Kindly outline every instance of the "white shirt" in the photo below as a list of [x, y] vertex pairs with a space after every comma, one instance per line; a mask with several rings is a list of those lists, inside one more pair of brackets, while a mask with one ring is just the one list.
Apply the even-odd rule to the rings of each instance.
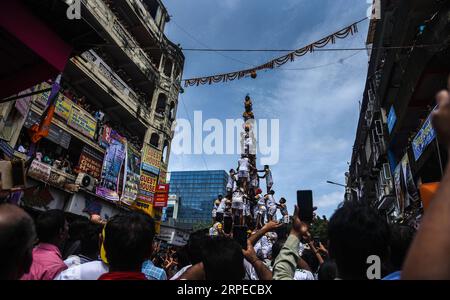
[[269, 194], [267, 200], [267, 206], [270, 207], [276, 206], [276, 202], [273, 196], [274, 195]]
[[56, 276], [54, 280], [96, 280], [102, 275], [108, 272], [110, 268], [106, 264], [101, 261], [94, 261], [78, 265], [75, 265], [63, 271], [58, 275]]
[[228, 178], [227, 187], [226, 185], [227, 189], [231, 189], [233, 192], [236, 188], [235, 179], [235, 175], [231, 176], [231, 174]]
[[315, 280], [314, 275], [309, 271], [301, 269], [297, 269], [294, 274], [294, 280]]
[[272, 244], [266, 236], [262, 236], [260, 240], [255, 244], [254, 249], [257, 255], [260, 259], [267, 259], [271, 253], [272, 249]]
[[238, 160], [239, 167], [239, 171], [247, 171], [248, 173], [249, 164], [249, 162], [248, 158], [245, 157]]
[[244, 202], [244, 197], [242, 196], [244, 196], [241, 192], [237, 191], [238, 192], [233, 193], [232, 200], [234, 202]]
[[217, 209], [216, 213], [224, 213], [225, 208], [226, 198], [222, 198], [222, 199], [218, 207], [217, 208]]

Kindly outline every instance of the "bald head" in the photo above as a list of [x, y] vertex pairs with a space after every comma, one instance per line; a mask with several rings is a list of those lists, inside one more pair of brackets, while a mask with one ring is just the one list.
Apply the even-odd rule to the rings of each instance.
[[33, 221], [29, 215], [23, 210], [15, 205], [7, 204], [0, 204], [0, 257], [3, 257], [0, 261], [0, 279], [18, 279], [24, 274], [28, 272], [32, 261], [32, 251], [33, 245], [36, 235]]

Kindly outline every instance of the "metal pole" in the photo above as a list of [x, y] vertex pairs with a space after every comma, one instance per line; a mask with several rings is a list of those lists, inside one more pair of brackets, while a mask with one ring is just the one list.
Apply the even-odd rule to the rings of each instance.
[[27, 97], [32, 96], [37, 94], [41, 94], [46, 92], [51, 91], [51, 88], [47, 88], [49, 89], [45, 89], [37, 91], [36, 91], [26, 94], [16, 96], [7, 98], [5, 99], [0, 100], [0, 104], [16, 100]]

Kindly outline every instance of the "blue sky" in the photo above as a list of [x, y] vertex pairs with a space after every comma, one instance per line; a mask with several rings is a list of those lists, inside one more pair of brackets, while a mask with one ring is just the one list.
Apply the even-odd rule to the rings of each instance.
[[[259, 73], [256, 80], [249, 79], [203, 86], [186, 88], [184, 94], [180, 95], [177, 118], [192, 119], [195, 111], [202, 111], [203, 119], [214, 118], [222, 120], [240, 118], [243, 111], [243, 99], [246, 94], [251, 93], [255, 118], [280, 119], [280, 162], [272, 167], [277, 199], [283, 196], [287, 199], [291, 214], [296, 200], [296, 191], [302, 189], [313, 189], [314, 201], [320, 215], [330, 216], [343, 199], [344, 191], [342, 187], [326, 184], [327, 180], [344, 183], [344, 174], [348, 169], [359, 112], [359, 102], [362, 97], [369, 58], [366, 51], [340, 51], [336, 52], [317, 52], [303, 57], [279, 69]], [[297, 49], [365, 17], [369, 6], [365, 0], [214, 0], [163, 0], [172, 18], [166, 27], [166, 35], [184, 48], [230, 48], [261, 49]], [[244, 69], [268, 61], [281, 53], [223, 53], [226, 57], [216, 53], [186, 52], [184, 78], [194, 77]], [[176, 155], [171, 153], [169, 171], [217, 169], [229, 170], [236, 167], [238, 155]], [[339, 41], [333, 47], [363, 47], [367, 34], [368, 20], [359, 25], [359, 34]]]

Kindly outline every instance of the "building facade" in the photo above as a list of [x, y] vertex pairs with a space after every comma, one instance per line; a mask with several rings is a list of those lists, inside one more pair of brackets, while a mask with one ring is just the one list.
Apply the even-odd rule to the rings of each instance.
[[[69, 58], [62, 69], [48, 77], [38, 77], [24, 90], [16, 90], [15, 100], [0, 104], [0, 143], [6, 160], [17, 158], [26, 160], [30, 145], [29, 128], [38, 123], [44, 113], [57, 73], [62, 74], [55, 113], [47, 136], [37, 144], [37, 153], [41, 153], [44, 159], [37, 165], [49, 176], [38, 176], [28, 173], [27, 188], [19, 198], [34, 199], [25, 202], [37, 209], [59, 208], [75, 214], [87, 215], [91, 206], [106, 218], [129, 206], [119, 201], [112, 202], [94, 192], [95, 184], [100, 181], [104, 159], [107, 152], [111, 131], [117, 133], [128, 145], [128, 157], [135, 155], [136, 159], [128, 164], [136, 166], [133, 176], [137, 176], [138, 185], [123, 188], [126, 181], [119, 176], [117, 191], [128, 189], [141, 192], [142, 171], [139, 161], [146, 155], [151, 159], [150, 172], [146, 178], [151, 187], [145, 191], [148, 201], [156, 183], [165, 183], [171, 141], [173, 137], [172, 124], [176, 117], [184, 62], [184, 56], [179, 46], [172, 43], [164, 34], [165, 24], [170, 21], [169, 14], [160, 0], [81, 0], [81, 18], [69, 20], [66, 14], [68, 7], [65, 1], [23, 1], [21, 8], [62, 37], [69, 37], [73, 42]], [[30, 186], [45, 190], [46, 201], [39, 201], [40, 191], [28, 196]], [[79, 173], [86, 173], [94, 183], [80, 186]], [[0, 32], [19, 45], [23, 41], [5, 29]], [[63, 161], [68, 163], [68, 168], [55, 167]], [[27, 97], [17, 97], [20, 93]]]
[[366, 202], [375, 207], [391, 222], [417, 225], [426, 206], [428, 199], [421, 193], [421, 189], [435, 186], [441, 180], [442, 170], [448, 159], [444, 147], [440, 145], [431, 126], [429, 116], [436, 104], [435, 96], [438, 91], [448, 88], [447, 80], [450, 70], [450, 3], [446, 1], [387, 1], [381, 1], [381, 18], [371, 20], [367, 44], [371, 48], [368, 72], [349, 172], [346, 174], [347, 184], [347, 192], [346, 199]]
[[220, 170], [212, 171], [183, 171], [170, 173], [170, 194], [176, 195], [179, 201], [177, 219], [176, 223], [178, 227], [191, 228], [196, 224], [210, 224], [212, 221], [212, 216], [211, 214], [214, 202], [218, 195], [226, 196], [226, 186], [228, 178], [227, 172]]

